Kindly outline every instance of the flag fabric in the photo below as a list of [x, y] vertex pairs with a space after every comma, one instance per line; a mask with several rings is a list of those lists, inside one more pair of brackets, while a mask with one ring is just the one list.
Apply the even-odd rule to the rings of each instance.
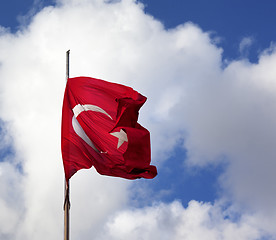
[[123, 85], [112, 83], [98, 79], [86, 77], [68, 78], [64, 96], [62, 114], [62, 122], [61, 145], [65, 177], [67, 181], [80, 169], [87, 169], [94, 166], [98, 173], [105, 175], [120, 177], [128, 179], [147, 178], [152, 179], [158, 174], [155, 166], [150, 165], [151, 158], [150, 139], [150, 135], [149, 131], [137, 122], [139, 110], [146, 100], [146, 97], [129, 87]]

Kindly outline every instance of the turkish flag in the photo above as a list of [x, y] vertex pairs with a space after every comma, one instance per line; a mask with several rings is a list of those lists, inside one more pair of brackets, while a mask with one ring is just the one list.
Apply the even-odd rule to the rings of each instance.
[[79, 170], [84, 168], [87, 169], [94, 166], [98, 173], [105, 175], [120, 177], [128, 179], [145, 178], [153, 178], [158, 174], [155, 166], [150, 165], [151, 158], [150, 143], [150, 135], [149, 131], [137, 123], [139, 110], [146, 100], [146, 97], [129, 87], [122, 85], [108, 82], [98, 79], [86, 77], [68, 78], [64, 96], [62, 115], [62, 126], [61, 143], [62, 153], [65, 175], [67, 181]]

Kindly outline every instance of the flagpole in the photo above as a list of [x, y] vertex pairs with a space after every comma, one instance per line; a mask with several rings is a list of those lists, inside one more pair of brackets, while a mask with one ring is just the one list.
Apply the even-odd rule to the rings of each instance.
[[[69, 240], [70, 227], [69, 216], [70, 218], [69, 212], [70, 214], [70, 202], [69, 181], [68, 179], [68, 183], [65, 178], [64, 189], [64, 240]], [[66, 81], [68, 80], [69, 76], [69, 59], [70, 51], [69, 49], [66, 53]]]

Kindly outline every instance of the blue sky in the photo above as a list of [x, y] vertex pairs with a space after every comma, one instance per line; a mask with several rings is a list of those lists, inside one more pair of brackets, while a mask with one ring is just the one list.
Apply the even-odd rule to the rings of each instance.
[[[92, 169], [80, 171], [72, 179], [72, 234], [75, 239], [86, 238], [94, 233], [96, 239], [140, 239], [141, 233], [144, 239], [276, 239], [276, 233], [273, 223], [276, 218], [274, 203], [276, 199], [275, 186], [275, 139], [276, 73], [274, 69], [276, 62], [275, 42], [276, 38], [275, 19], [276, 4], [273, 0], [261, 1], [184, 0], [141, 0], [143, 7], [130, 0], [114, 1], [92, 0], [27, 1], [14, 0], [0, 3], [0, 106], [1, 139], [0, 158], [0, 208], [4, 209], [0, 221], [0, 238], [16, 240], [54, 238], [62, 236], [63, 171], [60, 156], [60, 122], [61, 106], [64, 88], [65, 52], [71, 48], [71, 76], [85, 75], [97, 77], [131, 86], [149, 98], [140, 113], [140, 122], [151, 131], [153, 164], [157, 166], [159, 174], [154, 180], [129, 181], [100, 176]], [[39, 222], [44, 205], [46, 210], [45, 223]]]
[[[205, 0], [176, 0], [172, 1], [166, 0], [162, 1], [154, 0], [149, 1], [145, 0], [140, 0], [145, 6], [145, 12], [150, 14], [161, 21], [167, 28], [173, 28], [188, 21], [191, 21], [200, 26], [205, 31], [211, 31], [222, 40], [219, 45], [224, 48], [224, 57], [232, 59], [240, 57], [239, 46], [241, 40], [245, 37], [250, 37], [254, 39], [249, 51], [248, 56], [251, 61], [256, 62], [259, 52], [270, 46], [271, 42], [276, 38], [276, 34], [273, 30], [273, 23], [275, 20], [276, 3], [272, 0], [267, 0], [264, 4], [257, 0], [248, 0], [242, 1], [236, 0], [230, 1], [222, 0], [203, 1]], [[53, 0], [38, 1], [28, 0], [25, 1], [13, 0], [1, 4], [0, 17], [1, 26], [8, 27], [15, 31], [18, 29], [20, 18], [25, 15], [34, 8], [37, 10], [45, 6], [51, 5], [55, 4]]]
[[258, 53], [263, 49], [269, 47], [271, 42], [276, 38], [276, 34], [273, 30], [273, 23], [275, 20], [274, 13], [276, 9], [276, 2], [272, 0], [265, 1], [264, 4], [257, 0], [249, 1], [241, 1], [237, 0], [229, 1], [214, 0], [210, 1], [198, 0], [193, 1], [191, 0], [185, 1], [177, 0], [171, 1], [167, 0], [163, 1], [153, 0], [151, 1], [143, 1], [146, 6], [146, 11], [162, 21], [167, 28], [171, 28], [188, 21], [191, 21], [197, 24], [205, 31], [213, 31], [214, 34], [222, 38], [220, 45], [224, 50], [224, 57], [229, 58], [235, 58], [240, 57], [239, 46], [241, 39], [245, 37], [252, 37], [254, 40], [249, 52], [249, 60], [256, 62]]

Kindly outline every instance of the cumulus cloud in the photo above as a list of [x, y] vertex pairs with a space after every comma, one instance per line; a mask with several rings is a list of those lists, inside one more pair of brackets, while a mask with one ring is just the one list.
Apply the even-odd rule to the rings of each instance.
[[190, 153], [189, 163], [194, 164], [203, 165], [220, 159], [229, 161], [230, 165], [223, 179], [223, 185], [241, 200], [243, 197], [246, 203], [258, 204], [260, 208], [272, 207], [272, 203], [276, 198], [276, 192], [271, 189], [274, 176], [272, 169], [275, 169], [275, 160], [276, 153], [272, 145], [276, 136], [274, 119], [275, 115], [275, 81], [273, 77], [276, 73], [271, 67], [275, 59], [275, 54], [266, 54], [261, 56], [258, 64], [256, 65], [243, 61], [233, 62], [215, 79], [214, 85], [208, 81], [211, 86], [205, 87], [200, 99], [194, 99], [192, 111], [186, 114], [189, 118], [190, 130], [192, 134], [186, 140], [186, 145]]
[[1, 210], [0, 221], [0, 238], [5, 239], [13, 238], [14, 229], [19, 225], [20, 218], [24, 215], [24, 200], [22, 197], [22, 193], [23, 187], [21, 181], [23, 180], [19, 171], [12, 163], [6, 162], [0, 162], [0, 206]]
[[[132, 183], [125, 180], [100, 176], [93, 170], [84, 170], [75, 175], [71, 181], [72, 207], [72, 237], [79, 238], [95, 235], [100, 239], [121, 239], [131, 235], [132, 239], [139, 239], [140, 233], [145, 232], [144, 238], [177, 239], [196, 239], [204, 236], [208, 239], [257, 239], [265, 233], [276, 236], [272, 223], [276, 218], [276, 213], [272, 211], [276, 197], [274, 185], [276, 178], [274, 173], [275, 165], [275, 99], [276, 54], [274, 48], [263, 52], [257, 64], [252, 64], [245, 60], [235, 60], [222, 69], [221, 49], [216, 46], [210, 35], [191, 22], [166, 31], [161, 23], [145, 13], [142, 5], [131, 0], [114, 1], [94, 0], [58, 0], [55, 6], [45, 7], [25, 21], [18, 32], [13, 34], [0, 27], [0, 117], [4, 122], [12, 141], [15, 154], [0, 164], [0, 206], [1, 210], [0, 225], [0, 236], [6, 239], [53, 239], [62, 237], [63, 219], [63, 171], [60, 150], [60, 129], [62, 100], [65, 83], [65, 52], [71, 48], [70, 76], [86, 75], [129, 85], [148, 97], [148, 101], [141, 110], [141, 123], [151, 131], [153, 163], [162, 168], [174, 148], [182, 141], [188, 157], [182, 161], [191, 167], [203, 167], [224, 162], [227, 167], [219, 180], [222, 188], [221, 199], [229, 199], [230, 207], [192, 201], [186, 209], [178, 202], [167, 204], [162, 203], [143, 209], [129, 209], [129, 193]], [[233, 209], [241, 215], [238, 220], [226, 214], [225, 210]]]
[[178, 202], [176, 201], [168, 205], [162, 204], [158, 204], [154, 206], [145, 208], [141, 210], [130, 210], [122, 211], [107, 222], [107, 224], [103, 239], [125, 239], [130, 238], [135, 240], [142, 239], [171, 239], [178, 240], [185, 239], [189, 240], [200, 239], [212, 240], [227, 239], [257, 239], [260, 237], [260, 233], [249, 217], [234, 222], [230, 219], [225, 218], [227, 214], [220, 208], [219, 204], [212, 205], [208, 203], [202, 203], [195, 201], [191, 201], [186, 209]]

